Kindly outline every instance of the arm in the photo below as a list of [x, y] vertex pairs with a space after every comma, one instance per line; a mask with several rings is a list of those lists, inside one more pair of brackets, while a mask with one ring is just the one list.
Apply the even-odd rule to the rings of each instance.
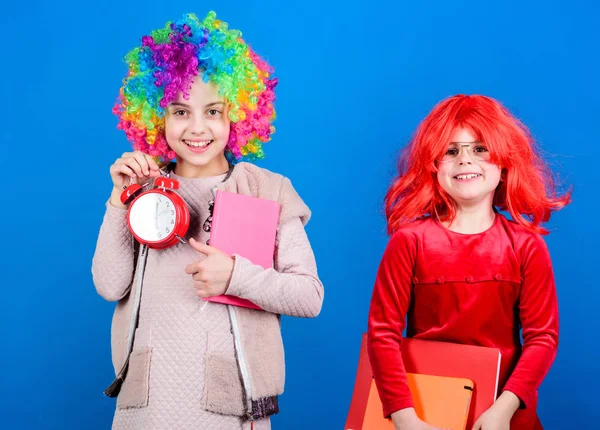
[[540, 236], [528, 236], [517, 251], [521, 261], [521, 272], [522, 280], [519, 298], [519, 315], [523, 331], [523, 353], [497, 401], [475, 422], [474, 430], [501, 429], [509, 429], [511, 420], [518, 409], [527, 407], [533, 399], [538, 388], [549, 369], [555, 357], [558, 343], [558, 310], [555, 286], [551, 262], [547, 247]]
[[134, 242], [127, 225], [125, 208], [113, 206], [110, 199], [106, 204], [106, 210], [103, 222], [101, 226], [96, 248], [93, 258], [92, 267], [93, 282], [99, 295], [109, 301], [116, 301], [124, 297], [129, 292], [134, 272]]
[[546, 244], [540, 236], [528, 236], [520, 249], [522, 282], [519, 299], [519, 314], [522, 328], [523, 342], [523, 352], [511, 376], [503, 389], [514, 394], [521, 400], [523, 408], [531, 403], [539, 386], [551, 367], [557, 352], [559, 327], [558, 307], [555, 284], [551, 260]]
[[275, 264], [273, 269], [267, 269], [253, 264], [245, 258], [236, 254], [234, 266], [227, 294], [250, 300], [268, 312], [299, 317], [316, 317], [320, 312], [322, 305], [324, 292], [322, 284], [318, 277], [315, 259], [301, 219], [297, 218], [288, 221], [281, 225], [278, 232], [278, 242], [275, 255]]
[[127, 227], [126, 214], [126, 207], [120, 202], [120, 196], [126, 186], [132, 182], [143, 184], [147, 183], [150, 179], [160, 176], [159, 167], [152, 157], [139, 151], [125, 153], [110, 166], [110, 174], [114, 186], [109, 200], [106, 205], [106, 211], [99, 235], [92, 265], [93, 280], [97, 291], [102, 297], [109, 301], [117, 301], [127, 295], [130, 289], [135, 268], [134, 241]]
[[385, 251], [380, 264], [372, 296], [368, 321], [368, 352], [375, 380], [382, 403], [384, 415], [388, 416], [392, 415], [395, 424], [399, 426], [401, 418], [414, 415], [413, 402], [409, 387], [400, 347], [403, 338], [402, 333], [406, 324], [406, 316], [411, 300], [412, 277], [414, 264], [416, 257], [416, 240], [400, 231], [392, 237]]

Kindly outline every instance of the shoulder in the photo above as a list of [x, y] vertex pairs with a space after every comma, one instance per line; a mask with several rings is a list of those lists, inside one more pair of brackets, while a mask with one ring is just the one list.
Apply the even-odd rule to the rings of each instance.
[[403, 226], [394, 232], [391, 236], [387, 247], [389, 251], [401, 250], [405, 250], [408, 248], [416, 248], [417, 244], [421, 241], [423, 237], [433, 234], [436, 226], [435, 222], [429, 217], [425, 217], [411, 222]]
[[548, 254], [548, 247], [543, 237], [539, 234], [530, 231], [517, 222], [508, 219], [503, 215], [499, 214], [500, 220], [499, 224], [509, 237], [512, 243], [515, 253], [522, 261], [529, 258], [534, 253]]
[[435, 221], [429, 216], [427, 216], [413, 221], [403, 226], [394, 232], [390, 238], [390, 241], [401, 241], [410, 240], [415, 241], [421, 237], [435, 234], [439, 227]]
[[234, 174], [239, 182], [242, 181], [247, 183], [248, 189], [253, 191], [253, 194], [257, 197], [275, 201], [279, 203], [281, 207], [280, 222], [283, 223], [297, 217], [301, 218], [303, 225], [307, 223], [311, 215], [311, 211], [301, 198], [292, 184], [290, 179], [280, 174], [247, 162], [239, 162], [234, 169]]
[[507, 234], [513, 238], [515, 245], [531, 244], [540, 245], [545, 245], [545, 242], [542, 236], [529, 230], [517, 222], [506, 218], [503, 214], [498, 214], [499, 220], [499, 224]]
[[264, 183], [261, 185], [267, 185], [278, 184], [286, 179], [283, 175], [255, 165], [251, 163], [247, 162], [240, 162], [235, 165], [234, 171], [238, 171], [248, 177]]

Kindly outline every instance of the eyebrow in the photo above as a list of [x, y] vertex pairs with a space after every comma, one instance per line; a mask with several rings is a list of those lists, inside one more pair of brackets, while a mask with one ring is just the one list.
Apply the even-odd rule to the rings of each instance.
[[[205, 109], [206, 108], [218, 105], [225, 105], [225, 102], [221, 101], [214, 101], [216, 102], [212, 102], [205, 105]], [[187, 108], [190, 108], [190, 105], [180, 102], [174, 102], [169, 105], [171, 106], [175, 106]]]
[[480, 140], [475, 140], [477, 141], [468, 142], [454, 141], [450, 142], [450, 144], [471, 144], [482, 143], [482, 141]]
[[210, 107], [218, 105], [225, 105], [225, 102], [221, 101], [217, 101], [210, 103], [204, 106], [206, 107]]

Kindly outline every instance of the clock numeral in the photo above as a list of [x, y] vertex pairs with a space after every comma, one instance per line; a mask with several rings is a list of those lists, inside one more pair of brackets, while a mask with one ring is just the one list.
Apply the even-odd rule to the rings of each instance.
[[169, 233], [169, 227], [166, 227], [165, 230], [166, 233]]
[[162, 238], [162, 233], [160, 232], [158, 232], [158, 237], [161, 238]]
[[176, 214], [175, 213], [172, 209], [170, 213], [172, 214], [170, 215], [172, 215]]
[[171, 224], [174, 225], [174, 220], [171, 220]]

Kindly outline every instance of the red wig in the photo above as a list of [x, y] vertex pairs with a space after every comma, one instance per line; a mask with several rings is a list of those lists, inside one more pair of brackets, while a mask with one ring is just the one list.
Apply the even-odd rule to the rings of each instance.
[[452, 221], [456, 214], [456, 203], [440, 186], [436, 177], [436, 161], [447, 151], [447, 146], [456, 130], [462, 128], [469, 130], [477, 139], [484, 142], [492, 157], [491, 161], [503, 168], [503, 178], [495, 192], [493, 205], [501, 210], [507, 210], [515, 221], [521, 224], [530, 231], [542, 234], [549, 233], [539, 225], [549, 220], [551, 212], [560, 209], [571, 201], [571, 190], [561, 196], [556, 192], [552, 173], [539, 156], [535, 142], [527, 128], [496, 100], [480, 95], [457, 95], [440, 102], [419, 126], [409, 145], [402, 150], [398, 165], [398, 175], [386, 194], [385, 200], [389, 234], [416, 219], [426, 216], [437, 216], [443, 221]]

